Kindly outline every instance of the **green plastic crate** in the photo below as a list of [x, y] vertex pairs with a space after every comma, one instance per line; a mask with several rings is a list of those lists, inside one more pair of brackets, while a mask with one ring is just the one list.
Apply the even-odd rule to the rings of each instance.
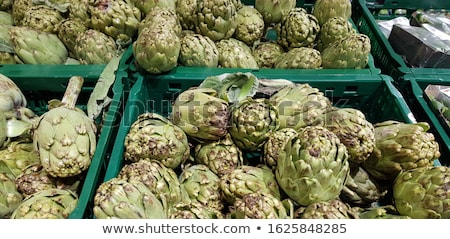
[[[394, 87], [392, 78], [385, 75], [368, 76], [365, 78], [356, 79], [351, 76], [343, 77], [340, 79], [325, 75], [317, 75], [313, 77], [309, 76], [294, 74], [273, 78], [256, 74], [257, 78], [280, 79], [287, 79], [297, 83], [309, 83], [311, 86], [319, 88], [326, 96], [330, 98], [335, 106], [342, 107], [354, 107], [362, 110], [365, 114], [368, 120], [374, 123], [386, 120], [396, 120], [409, 123], [415, 122], [414, 116], [399, 91]], [[151, 112], [157, 113], [167, 116], [170, 114], [171, 104], [180, 92], [190, 87], [199, 85], [202, 79], [196, 78], [166, 79], [162, 80], [150, 79], [137, 75], [137, 79], [131, 90], [125, 107], [117, 136], [115, 140], [115, 146], [105, 175], [104, 182], [116, 177], [123, 165], [124, 142], [132, 124], [137, 118], [140, 113]], [[440, 164], [437, 160], [435, 164]]]
[[[377, 23], [377, 20], [389, 20], [399, 16], [394, 14], [396, 9], [406, 9], [406, 16], [410, 16], [411, 13], [418, 9], [450, 9], [450, 1], [438, 0], [384, 0], [384, 3], [378, 3], [377, 1], [353, 0], [352, 3], [352, 19], [360, 32], [370, 37], [372, 46], [371, 53], [375, 61], [375, 66], [381, 69], [382, 73], [392, 76], [396, 80], [403, 80], [404, 74], [423, 75], [435, 74], [442, 75], [450, 74], [450, 69], [440, 68], [417, 68], [409, 67], [400, 55], [395, 52], [388, 40], [381, 31]], [[387, 15], [379, 15], [378, 12], [382, 9], [388, 9], [393, 14]]]
[[[76, 67], [69, 70], [65, 67], [55, 66], [41, 66], [35, 69], [34, 66], [26, 65], [23, 67], [6, 68], [0, 67], [0, 72], [13, 80], [25, 95], [27, 99], [27, 107], [39, 115], [47, 112], [48, 100], [55, 99], [62, 99], [68, 82], [71, 76], [82, 76], [84, 80], [83, 88], [77, 101], [77, 106], [85, 111], [90, 94], [93, 90], [102, 71], [96, 66], [92, 65], [91, 71]], [[112, 101], [107, 111], [102, 119], [102, 127], [99, 135], [97, 139], [97, 147], [89, 168], [83, 175], [82, 184], [78, 191], [79, 199], [77, 206], [68, 217], [74, 219], [90, 218], [92, 214], [92, 210], [91, 205], [96, 188], [101, 181], [105, 173], [113, 145], [113, 140], [117, 133], [121, 117], [121, 111], [127, 95], [123, 83], [128, 79], [128, 75], [124, 72], [118, 72], [116, 76], [116, 80], [111, 90], [110, 97], [112, 97]]]
[[429, 123], [431, 127], [430, 131], [435, 135], [436, 139], [439, 144], [441, 153], [440, 162], [444, 165], [450, 166], [450, 134], [448, 128], [439, 118], [435, 113], [431, 104], [424, 92], [425, 88], [430, 84], [437, 84], [450, 86], [450, 76], [442, 77], [436, 77], [436, 75], [423, 75], [419, 76], [405, 76], [406, 83], [402, 88], [402, 92], [407, 102], [418, 121], [424, 121]]
[[[323, 74], [334, 75], [351, 74], [360, 75], [375, 74], [380, 74], [381, 70], [375, 66], [375, 62], [374, 58], [370, 53], [368, 64], [366, 68], [362, 69], [295, 69], [296, 74]], [[205, 67], [194, 67], [178, 66], [168, 72], [157, 75], [154, 76], [157, 78], [164, 77], [172, 77], [176, 78], [183, 77], [184, 74], [190, 72], [200, 72], [200, 74], [220, 74], [220, 72], [224, 72], [224, 70], [217, 68], [206, 69]], [[128, 53], [132, 52], [132, 45], [126, 50], [128, 51], [124, 57], [130, 57], [125, 60], [121, 63], [129, 66], [122, 66], [121, 69], [126, 69], [135, 72], [140, 71], [136, 66], [133, 54]], [[311, 12], [314, 0], [298, 0], [296, 6], [305, 8], [307, 11]], [[250, 71], [250, 69], [234, 68], [226, 68], [225, 71], [227, 72]], [[242, 0], [241, 3], [254, 6], [254, 0]], [[272, 31], [267, 33], [267, 37], [271, 39], [276, 38], [276, 33]], [[267, 69], [274, 72], [270, 74], [275, 75], [281, 73], [280, 69]], [[350, 18], [350, 20], [357, 31], [357, 28]], [[140, 70], [142, 74], [147, 74], [142, 70]]]

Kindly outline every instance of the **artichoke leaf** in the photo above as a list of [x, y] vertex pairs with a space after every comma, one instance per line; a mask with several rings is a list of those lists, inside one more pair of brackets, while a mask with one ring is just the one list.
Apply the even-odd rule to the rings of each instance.
[[68, 8], [71, 4], [71, 1], [69, 0], [32, 0], [32, 3], [35, 5], [46, 5], [59, 11], [63, 13], [67, 12]]
[[107, 106], [111, 103], [112, 99], [108, 97], [108, 93], [115, 80], [115, 74], [121, 59], [123, 53], [119, 55], [112, 58], [105, 67], [100, 76], [89, 98], [87, 106], [87, 111], [89, 119], [96, 119]]
[[20, 120], [14, 118], [7, 120], [6, 129], [7, 137], [12, 138], [20, 136], [28, 132], [32, 129], [32, 124], [33, 123]]
[[250, 72], [242, 73], [241, 71], [236, 73], [225, 73], [220, 75], [207, 77], [199, 86], [199, 88], [211, 88], [217, 91], [220, 98], [228, 102], [228, 103], [239, 102], [249, 97], [253, 97], [256, 93], [258, 88], [259, 82], [258, 78]]

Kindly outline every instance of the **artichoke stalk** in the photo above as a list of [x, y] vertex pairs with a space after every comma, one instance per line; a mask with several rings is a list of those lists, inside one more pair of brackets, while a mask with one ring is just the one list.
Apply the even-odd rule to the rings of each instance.
[[94, 123], [85, 113], [74, 108], [84, 80], [81, 76], [74, 76], [69, 79], [69, 83], [62, 100], [62, 105], [58, 107], [52, 108], [41, 116], [35, 123], [33, 127], [33, 141], [35, 149], [39, 152], [40, 161], [45, 170], [52, 176], [57, 177], [69, 177], [78, 175], [87, 170], [91, 162], [91, 159], [96, 149], [96, 127]]

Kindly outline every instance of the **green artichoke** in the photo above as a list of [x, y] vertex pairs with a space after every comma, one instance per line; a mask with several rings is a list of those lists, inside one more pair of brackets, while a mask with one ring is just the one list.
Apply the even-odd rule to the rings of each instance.
[[91, 26], [91, 21], [90, 16], [89, 7], [94, 5], [95, 0], [71, 0], [71, 1], [68, 7], [68, 18], [74, 19], [78, 19], [85, 23], [86, 26], [89, 27]]
[[282, 46], [274, 42], [268, 41], [270, 42], [261, 42], [256, 44], [252, 50], [252, 54], [259, 68], [273, 68], [278, 57], [284, 53], [285, 52]]
[[0, 170], [0, 219], [10, 217], [11, 213], [19, 206], [23, 199], [23, 197], [21, 193], [16, 189], [14, 179], [11, 178], [6, 175], [8, 174], [2, 173]]
[[229, 217], [233, 219], [291, 219], [290, 211], [284, 206], [282, 201], [271, 194], [256, 192], [243, 195], [242, 198], [238, 198], [230, 209], [230, 213]]
[[162, 24], [153, 24], [152, 27], [146, 27], [142, 29], [132, 47], [136, 62], [141, 68], [152, 74], [158, 74], [170, 71], [177, 66], [179, 56], [181, 48], [181, 43], [180, 38], [176, 31], [171, 28], [166, 28], [166, 26]]
[[209, 208], [212, 208], [221, 211], [224, 207], [222, 196], [220, 192], [220, 180], [219, 176], [209, 169], [207, 165], [200, 164], [189, 166], [183, 169], [179, 176], [179, 180], [181, 185], [186, 191], [190, 198], [192, 202], [197, 202]]
[[187, 136], [182, 129], [172, 123], [164, 117], [155, 113], [142, 113], [131, 126], [129, 131], [126, 136], [124, 144], [124, 160], [132, 162], [136, 162], [142, 159], [153, 159], [159, 161], [165, 166], [174, 169], [181, 165], [184, 162], [189, 159], [190, 154], [190, 150]]
[[255, 151], [261, 148], [273, 132], [277, 130], [280, 126], [277, 109], [268, 99], [262, 98], [248, 98], [235, 105], [231, 111], [230, 124], [229, 132], [233, 140], [237, 146], [246, 151]]
[[157, 8], [163, 8], [171, 10], [171, 11], [175, 11], [177, 2], [181, 2], [183, 1], [171, 0], [162, 0], [164, 1], [158, 0], [129, 0], [144, 14], [142, 15], [146, 15], [154, 9]]
[[276, 169], [277, 162], [279, 157], [280, 157], [281, 153], [284, 149], [285, 145], [289, 142], [290, 138], [295, 137], [299, 134], [295, 129], [291, 128], [283, 128], [273, 132], [263, 146], [262, 160], [264, 164], [274, 170]]
[[219, 60], [219, 53], [217, 48], [215, 44], [209, 37], [198, 34], [190, 34], [182, 37], [181, 40], [181, 48], [179, 58], [178, 60], [181, 65], [188, 66], [211, 67], [217, 67]]
[[28, 8], [24, 13], [24, 17], [22, 20], [22, 25], [27, 26], [32, 29], [38, 30], [51, 33], [56, 34], [58, 30], [57, 27], [58, 25], [64, 18], [60, 11], [45, 5], [35, 5]]
[[89, 29], [78, 35], [75, 41], [76, 41], [74, 51], [75, 56], [79, 59], [82, 64], [107, 64], [111, 59], [117, 55], [118, 51], [117, 46], [113, 38], [112, 38], [100, 31], [92, 29]]
[[243, 155], [241, 150], [233, 141], [230, 135], [228, 133], [226, 136], [220, 139], [213, 141], [207, 141], [203, 143], [195, 145], [195, 154], [194, 159], [197, 163], [206, 165], [209, 169], [220, 177], [226, 174], [243, 165]]
[[288, 14], [288, 12], [296, 6], [296, 0], [281, 0], [283, 1], [277, 0], [255, 0], [254, 4], [256, 9], [262, 14], [265, 24], [268, 25], [272, 23], [277, 23], [281, 22], [282, 18]]
[[170, 209], [168, 214], [169, 214], [168, 218], [171, 219], [223, 219], [224, 217], [221, 211], [218, 210], [207, 206], [198, 202], [191, 202], [189, 203], [181, 203], [176, 205], [172, 208]]
[[318, 88], [312, 87], [309, 84], [306, 83], [302, 84], [290, 85], [282, 88], [270, 97], [271, 103], [277, 108], [279, 121], [280, 121], [280, 128], [292, 128], [298, 131], [307, 126], [323, 125], [322, 115], [329, 110], [332, 106], [331, 102]]
[[14, 51], [23, 63], [28, 64], [63, 64], [66, 60], [68, 56], [68, 52], [63, 42], [58, 38], [56, 34], [40, 31], [24, 26], [13, 26], [10, 30], [10, 34], [13, 45]]
[[207, 36], [214, 41], [218, 41], [223, 39], [227, 39], [233, 36], [236, 26], [235, 19], [236, 11], [236, 7], [233, 2], [233, 0], [197, 0], [197, 19], [195, 23], [197, 33]]
[[322, 63], [321, 55], [319, 51], [315, 49], [308, 47], [297, 47], [291, 49], [287, 52], [280, 55], [277, 59], [274, 64], [274, 68], [281, 69], [318, 69], [321, 67]]
[[370, 205], [375, 202], [378, 202], [381, 198], [385, 196], [387, 192], [386, 188], [376, 181], [370, 175], [365, 169], [358, 165], [352, 165], [350, 170], [350, 174], [340, 195], [341, 200], [350, 204], [359, 206], [366, 207]]
[[125, 165], [119, 172], [117, 178], [125, 180], [130, 183], [139, 182], [144, 184], [160, 201], [164, 201], [168, 207], [172, 207], [172, 206], [182, 202], [189, 202], [189, 193], [182, 187], [174, 170], [165, 166], [161, 162], [154, 160], [141, 160], [139, 161]]
[[149, 13], [148, 12], [139, 24], [138, 30], [138, 34], [140, 34], [144, 28], [149, 27], [151, 28], [155, 26], [163, 26], [165, 27], [173, 30], [177, 36], [181, 37], [181, 33], [183, 29], [181, 25], [181, 23], [177, 16], [175, 11], [167, 8], [154, 7]]
[[362, 69], [366, 67], [368, 63], [369, 59], [369, 55], [371, 50], [370, 38], [366, 35], [358, 33], [354, 33], [349, 35], [346, 37], [332, 43], [322, 51], [322, 65], [324, 69]]
[[114, 178], [102, 183], [97, 189], [94, 198], [94, 205], [93, 210], [94, 216], [98, 219], [163, 219], [167, 218], [167, 211], [168, 209], [164, 200], [160, 201], [150, 188], [141, 182], [137, 181], [129, 182], [123, 179]]
[[343, 189], [349, 174], [349, 170], [348, 153], [346, 147], [341, 143], [336, 135], [322, 126], [307, 126], [300, 131], [298, 136], [290, 138], [284, 149], [281, 153], [276, 166], [275, 173], [277, 181], [281, 189], [292, 199], [302, 206], [307, 206], [317, 202], [333, 200], [337, 198]]
[[361, 209], [359, 213], [359, 218], [362, 219], [411, 219], [411, 217], [402, 215], [399, 215], [398, 210], [392, 205], [386, 205], [384, 206], [380, 206], [365, 208]]
[[35, 123], [33, 127], [33, 143], [35, 148], [39, 153], [41, 163], [45, 170], [53, 177], [69, 177], [78, 175], [88, 169], [95, 151], [97, 142], [96, 135], [97, 128], [94, 123], [83, 111], [75, 109], [75, 104], [84, 81], [83, 77], [77, 76], [71, 77], [62, 101], [62, 105], [58, 107], [52, 108], [41, 116]]
[[399, 172], [416, 168], [429, 166], [433, 165], [434, 160], [440, 158], [439, 146], [432, 133], [427, 132], [430, 127], [427, 122], [411, 123], [406, 123], [395, 121], [385, 121], [374, 124], [375, 140], [375, 147], [372, 154], [362, 165], [366, 171], [378, 180], [392, 180], [397, 176]]
[[235, 19], [236, 28], [233, 37], [245, 43], [250, 46], [253, 46], [253, 44], [261, 39], [264, 34], [265, 30], [265, 24], [262, 16], [260, 12], [252, 6], [247, 6], [245, 5], [239, 9], [236, 14]]
[[316, 202], [305, 207], [301, 207], [295, 211], [295, 218], [302, 219], [359, 219], [359, 214], [357, 209], [353, 208], [349, 205], [338, 199], [332, 199], [334, 200], [326, 201]]
[[450, 219], [450, 168], [446, 166], [432, 166], [428, 167], [424, 167], [401, 171], [393, 182], [393, 196], [396, 208], [401, 215], [408, 216], [415, 219], [440, 219]]
[[209, 88], [199, 88], [195, 89], [189, 89], [180, 93], [173, 103], [171, 117], [172, 122], [183, 130], [187, 135], [196, 140], [201, 142], [209, 140], [217, 140], [225, 136], [228, 132], [228, 125], [229, 117], [228, 102], [217, 97], [217, 91]]
[[254, 69], [258, 69], [258, 65], [252, 54], [251, 48], [243, 42], [234, 38], [227, 38], [216, 42], [216, 46], [218, 50], [219, 54], [219, 66], [226, 68], [237, 68]]
[[375, 146], [375, 133], [373, 124], [366, 120], [366, 118], [363, 112], [354, 108], [337, 108], [335, 107], [323, 115], [326, 128], [336, 134], [340, 140], [347, 148], [349, 155], [349, 161], [356, 163], [362, 163], [369, 158], [372, 153]]
[[138, 8], [124, 0], [96, 0], [93, 5], [89, 5], [89, 12], [91, 16], [90, 21], [92, 28], [102, 32], [109, 36], [110, 36], [120, 44], [125, 46], [132, 41], [138, 31], [138, 26], [141, 20], [141, 12]]
[[345, 19], [350, 19], [352, 12], [351, 5], [351, 1], [349, 0], [316, 0], [313, 5], [312, 14], [317, 18], [320, 25], [321, 26], [329, 19], [335, 17], [341, 17]]
[[78, 18], [66, 18], [60, 22], [57, 28], [58, 30], [57, 34], [58, 38], [62, 41], [68, 50], [69, 54], [73, 55], [75, 51], [76, 40], [78, 36], [79, 35], [83, 34], [88, 28], [83, 21]]
[[[12, 26], [14, 24], [11, 12], [6, 11], [2, 10], [1, 11], [1, 6], [2, 4], [0, 3], [0, 24]], [[2, 0], [0, 0], [4, 2], [2, 3], [7, 3], [9, 1], [12, 3], [10, 0]]]
[[290, 10], [287, 15], [283, 16], [281, 22], [276, 25], [275, 29], [277, 33], [277, 40], [280, 45], [287, 49], [299, 47], [312, 47], [315, 42], [320, 30], [320, 27], [317, 19], [313, 15], [308, 13], [305, 9], [300, 7], [297, 7]]
[[255, 193], [261, 193], [270, 194], [276, 198], [281, 200], [281, 192], [279, 186], [271, 169], [265, 166], [255, 166], [243, 165], [224, 175], [220, 179], [220, 187], [223, 197], [225, 201], [232, 205], [237, 200], [243, 198], [246, 194]]
[[58, 178], [50, 176], [44, 169], [40, 163], [34, 163], [23, 169], [21, 174], [18, 175], [15, 181], [16, 186], [17, 190], [25, 196], [29, 196], [40, 191], [53, 188], [70, 190], [74, 192], [78, 192], [78, 187], [80, 183], [80, 177], [64, 178]]
[[349, 20], [341, 17], [333, 17], [328, 20], [321, 26], [319, 34], [317, 41], [317, 50], [322, 51], [332, 43], [336, 41], [340, 40], [352, 34], [356, 33], [356, 31], [353, 27]]
[[0, 11], [10, 10], [14, 1], [15, 0], [1, 0], [0, 3]]
[[194, 31], [195, 29], [197, 17], [197, 0], [185, 0], [181, 1], [176, 1], [176, 13], [181, 25], [184, 30], [190, 30]]
[[0, 52], [0, 64], [15, 64], [17, 63], [15, 58], [15, 54], [14, 53], [4, 52]]
[[9, 143], [7, 147], [0, 150], [0, 172], [5, 173], [11, 177], [15, 178], [21, 174], [22, 170], [32, 164], [40, 162], [39, 155], [34, 150], [34, 146], [30, 139], [27, 141], [13, 141]]
[[76, 194], [69, 190], [57, 189], [49, 189], [40, 191], [25, 198], [11, 215], [11, 219], [67, 219], [69, 215], [75, 208], [78, 202], [78, 198]]
[[31, 0], [14, 0], [11, 7], [12, 8], [11, 11], [12, 16], [14, 25], [17, 26], [18, 26], [22, 25], [22, 21], [25, 15], [25, 13], [29, 7], [33, 6], [33, 1]]

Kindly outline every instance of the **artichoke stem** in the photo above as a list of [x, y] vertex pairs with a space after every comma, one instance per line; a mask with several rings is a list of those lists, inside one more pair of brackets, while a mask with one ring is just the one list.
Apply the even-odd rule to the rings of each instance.
[[84, 83], [84, 78], [80, 76], [72, 76], [69, 80], [69, 82], [63, 97], [62, 100], [62, 104], [66, 107], [70, 109], [75, 109], [76, 102], [79, 95], [81, 91], [83, 83]]

